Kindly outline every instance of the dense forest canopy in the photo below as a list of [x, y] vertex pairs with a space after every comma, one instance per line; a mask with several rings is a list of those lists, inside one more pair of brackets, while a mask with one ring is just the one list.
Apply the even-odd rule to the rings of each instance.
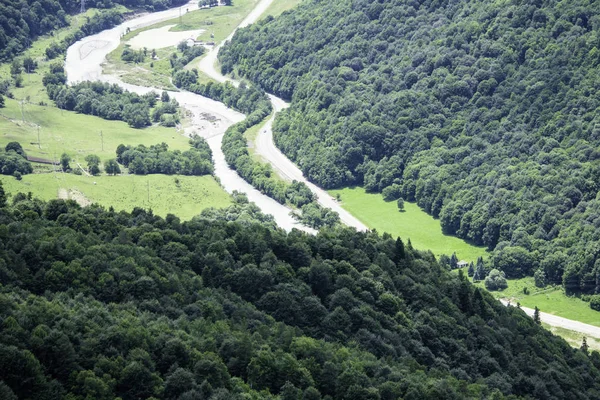
[[81, 208], [73, 201], [55, 200], [45, 203], [19, 193], [8, 202], [0, 183], [0, 396], [4, 399], [160, 399], [392, 399], [495, 398], [585, 399], [600, 397], [600, 355], [569, 347], [563, 339], [552, 335], [515, 307], [504, 307], [484, 291], [472, 286], [462, 274], [457, 276], [441, 268], [430, 253], [420, 252], [389, 236], [343, 228], [323, 230], [316, 236], [274, 229], [272, 218], [264, 217], [240, 194], [228, 210], [210, 210], [186, 223], [174, 216], [156, 217], [149, 211], [117, 212], [96, 206]]
[[592, 0], [513, 0], [497, 2], [473, 0], [324, 1], [308, 0], [292, 11], [238, 31], [219, 56], [225, 73], [234, 70], [271, 92], [292, 101], [292, 105], [275, 120], [275, 143], [298, 164], [308, 178], [326, 188], [359, 184], [371, 191], [386, 191], [416, 202], [440, 221], [444, 231], [496, 250], [492, 265], [505, 271], [507, 277], [520, 277], [542, 269], [549, 283], [563, 283], [568, 292], [600, 293], [600, 113], [600, 14], [600, 2]]
[[[78, 13], [80, 9], [81, 2], [76, 0], [4, 0], [0, 4], [0, 61], [5, 61], [27, 49], [38, 36], [49, 33], [56, 29], [69, 25], [68, 15]], [[106, 9], [120, 4], [132, 9], [140, 8], [151, 11], [160, 10], [187, 3], [187, 0], [86, 0], [86, 7]]]

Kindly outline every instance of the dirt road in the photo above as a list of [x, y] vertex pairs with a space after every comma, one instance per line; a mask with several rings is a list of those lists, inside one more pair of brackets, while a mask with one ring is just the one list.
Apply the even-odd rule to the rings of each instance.
[[[600, 339], [600, 327], [595, 326], [553, 315], [540, 311], [540, 320], [549, 325], [566, 329], [581, 333], [588, 336]], [[520, 308], [529, 316], [533, 317], [534, 313], [534, 309], [520, 306]], [[507, 306], [509, 303], [507, 299], [501, 299], [502, 304]], [[517, 305], [514, 303], [510, 303], [513, 307]]]

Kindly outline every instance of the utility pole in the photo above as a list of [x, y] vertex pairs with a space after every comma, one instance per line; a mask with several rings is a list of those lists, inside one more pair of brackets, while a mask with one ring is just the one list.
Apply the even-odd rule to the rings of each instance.
[[100, 131], [101, 141], [102, 151], [104, 151], [103, 142], [103, 133], [104, 132]]
[[182, 24], [182, 16], [181, 12], [182, 8], [181, 6], [179, 9], [179, 24]]
[[85, 0], [81, 0], [81, 4], [80, 13], [85, 13]]
[[25, 102], [24, 98], [22, 101], [21, 99], [21, 107], [22, 121], [24, 124], [24, 111], [23, 106], [24, 108], [24, 100]]
[[149, 185], [149, 181], [147, 181], [147, 196], [148, 204], [150, 207], [150, 200]]
[[38, 149], [41, 149], [40, 138], [40, 127], [41, 126], [37, 125], [37, 129], [38, 145]]

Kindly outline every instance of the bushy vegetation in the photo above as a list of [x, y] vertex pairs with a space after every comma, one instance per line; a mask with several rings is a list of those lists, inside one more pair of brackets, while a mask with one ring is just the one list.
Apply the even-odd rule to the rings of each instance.
[[[6, 61], [27, 49], [38, 36], [50, 33], [54, 30], [69, 25], [69, 14], [74, 14], [80, 11], [80, 1], [72, 0], [61, 0], [57, 1], [45, 0], [4, 0], [0, 5], [0, 61]], [[112, 11], [104, 11], [90, 17], [77, 33], [71, 34], [60, 43], [53, 45], [47, 53], [49, 58], [54, 58], [63, 51], [71, 44], [83, 37], [111, 27], [123, 21], [120, 13]], [[154, 11], [185, 4], [186, 0], [86, 0], [86, 8], [110, 8], [116, 5], [121, 4], [131, 8], [139, 8]]]
[[141, 63], [144, 61], [146, 54], [147, 50], [143, 49], [137, 50], [131, 49], [130, 46], [126, 45], [121, 55], [121, 60], [128, 62]]
[[[63, 67], [57, 64], [52, 67], [50, 72], [43, 79], [49, 98], [54, 101], [58, 108], [74, 111], [84, 114], [97, 116], [109, 120], [121, 120], [127, 122], [132, 128], [141, 128], [151, 125], [150, 109], [156, 105], [157, 99], [157, 93], [151, 92], [141, 96], [135, 93], [125, 90], [116, 84], [103, 83], [98, 81], [92, 82], [87, 81], [68, 86], [64, 84], [66, 80]], [[168, 111], [176, 112], [171, 105], [167, 111], [162, 104], [159, 112], [158, 110], [159, 119]]]
[[244, 134], [248, 129], [264, 120], [272, 111], [272, 106], [266, 94], [258, 88], [241, 85], [237, 88], [228, 82], [223, 84], [211, 81], [205, 84], [197, 83], [197, 72], [193, 70], [174, 70], [174, 84], [200, 95], [222, 102], [227, 106], [247, 114], [246, 119], [229, 127], [223, 137], [222, 148], [227, 162], [243, 178], [263, 193], [283, 204], [287, 202], [299, 207], [314, 201], [314, 195], [304, 183], [294, 181], [290, 184], [283, 181], [275, 176], [270, 165], [255, 161], [249, 153], [246, 139]]
[[600, 292], [600, 253], [596, 250], [600, 241], [599, 159], [600, 129], [598, 88], [600, 55], [597, 34], [600, 23], [600, 8], [588, 0], [562, 1], [557, 0], [492, 2], [469, 1], [338, 1], [334, 3], [311, 0], [276, 19], [269, 18], [239, 31], [219, 55], [224, 72], [235, 71], [266, 90], [293, 101], [276, 121], [274, 135], [278, 147], [300, 166], [306, 177], [325, 187], [360, 184], [370, 191], [380, 191], [397, 184], [400, 197], [417, 203], [440, 221], [444, 231], [495, 250], [494, 267], [504, 271], [507, 278], [529, 275], [541, 267], [550, 283], [563, 284], [567, 292]]
[[116, 151], [117, 161], [128, 168], [130, 173], [139, 175], [154, 174], [160, 174], [201, 175], [212, 174], [213, 170], [212, 159], [212, 153], [208, 145], [204, 139], [196, 135], [190, 142], [192, 149], [182, 152], [178, 150], [170, 151], [167, 144], [163, 143], [147, 147], [143, 145], [131, 146], [119, 145]]
[[315, 229], [319, 229], [323, 227], [333, 227], [341, 222], [338, 213], [328, 208], [324, 208], [315, 201], [302, 205], [300, 209], [301, 213], [293, 212], [293, 216], [299, 221], [306, 225]]
[[27, 156], [21, 145], [17, 142], [10, 142], [5, 147], [4, 151], [0, 152], [0, 173], [3, 175], [13, 175], [17, 177], [34, 172], [30, 162], [27, 160]]
[[516, 307], [504, 307], [484, 291], [473, 287], [462, 275], [452, 275], [437, 264], [430, 253], [418, 252], [387, 235], [338, 228], [313, 236], [268, 228], [269, 222], [253, 223], [243, 199], [227, 211], [213, 210], [184, 224], [172, 214], [163, 219], [141, 209], [118, 213], [95, 206], [82, 209], [73, 201], [54, 200], [46, 203], [18, 194], [9, 208], [0, 189], [0, 275], [3, 281], [0, 290], [0, 392], [4, 398], [154, 398], [165, 399], [320, 398], [325, 395], [335, 399], [456, 398], [502, 398], [511, 395], [534, 398], [597, 398], [600, 390], [600, 356], [596, 351], [588, 355], [547, 332]]

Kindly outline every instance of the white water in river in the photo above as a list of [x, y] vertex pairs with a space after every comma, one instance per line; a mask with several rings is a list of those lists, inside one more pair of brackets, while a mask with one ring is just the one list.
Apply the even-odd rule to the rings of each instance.
[[[244, 119], [244, 115], [228, 108], [221, 103], [189, 92], [169, 92], [170, 96], [175, 99], [192, 114], [192, 126], [186, 130], [186, 134], [197, 133], [206, 139], [213, 153], [215, 172], [225, 190], [230, 193], [235, 190], [245, 193], [250, 201], [254, 202], [264, 213], [273, 215], [278, 225], [289, 232], [294, 227], [314, 234], [314, 230], [298, 223], [289, 215], [290, 209], [261, 193], [245, 181], [227, 165], [221, 146], [224, 131], [231, 125]], [[118, 47], [122, 36], [128, 29], [135, 30], [179, 16], [180, 7], [146, 15], [128, 21], [118, 26], [84, 38], [68, 48], [65, 65], [65, 69], [69, 84], [87, 80], [115, 83], [132, 92], [143, 94], [151, 91], [162, 92], [157, 89], [124, 83], [116, 76], [104, 74], [101, 66], [106, 60], [106, 56]], [[257, 18], [272, 0], [262, 0], [249, 16]], [[180, 8], [192, 10], [197, 9], [197, 4], [190, 3]]]

